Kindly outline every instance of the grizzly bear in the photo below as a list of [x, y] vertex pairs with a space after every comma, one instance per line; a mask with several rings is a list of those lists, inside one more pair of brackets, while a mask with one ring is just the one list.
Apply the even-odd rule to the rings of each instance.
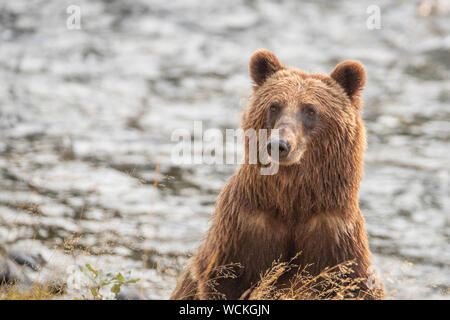
[[[251, 164], [246, 162], [242, 163], [219, 195], [211, 226], [204, 241], [181, 277], [170, 299], [245, 299], [274, 261], [295, 261], [294, 265], [305, 270], [312, 276], [321, 275], [324, 269], [349, 261], [353, 261], [352, 271], [346, 277], [359, 279], [357, 287], [348, 298], [378, 299], [383, 297], [383, 286], [372, 287], [369, 283], [372, 276], [370, 254], [363, 216], [358, 205], [358, 194], [360, 181], [363, 171], [363, 154], [366, 145], [364, 125], [360, 115], [362, 104], [360, 94], [365, 84], [365, 70], [358, 61], [346, 61], [338, 64], [330, 74], [309, 73], [282, 65], [272, 51], [258, 50], [251, 57], [249, 67], [251, 77], [255, 84], [250, 101], [242, 117], [242, 129], [270, 130], [278, 129], [278, 136], [275, 140], [269, 137], [268, 150], [279, 147], [278, 159], [271, 159], [279, 164], [278, 172], [271, 175], [261, 175], [261, 163]], [[291, 271], [278, 279], [276, 284], [282, 288], [288, 286], [295, 273]], [[223, 275], [223, 269], [227, 266], [232, 269], [232, 274]]]

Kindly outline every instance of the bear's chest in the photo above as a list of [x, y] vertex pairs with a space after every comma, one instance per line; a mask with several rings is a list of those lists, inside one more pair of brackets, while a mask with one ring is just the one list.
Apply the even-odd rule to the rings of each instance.
[[273, 261], [281, 259], [285, 260], [288, 256], [291, 236], [289, 225], [280, 219], [267, 212], [260, 211], [258, 212], [252, 212], [246, 215], [241, 215], [240, 222], [241, 236], [240, 243], [242, 244], [241, 248], [245, 253], [246, 259], [264, 266], [271, 265]]
[[295, 226], [292, 234], [291, 251], [293, 255], [299, 254], [296, 263], [303, 266], [310, 265], [318, 271], [327, 266], [332, 266], [343, 261], [354, 258], [354, 249], [353, 244], [358, 243], [355, 234], [357, 234], [357, 224], [353, 221], [342, 216], [331, 213], [322, 213], [314, 216], [306, 221]]
[[355, 229], [355, 223], [339, 215], [331, 213], [325, 213], [316, 215], [305, 221], [298, 222], [294, 222], [268, 212], [253, 212], [252, 214], [244, 215], [242, 223], [244, 234], [244, 243], [254, 246], [252, 249], [255, 253], [264, 251], [266, 257], [279, 259], [288, 260], [296, 256], [303, 256], [306, 263], [314, 263], [319, 260], [327, 260], [331, 256], [340, 256], [342, 252], [342, 248], [348, 246], [349, 239], [353, 236]]

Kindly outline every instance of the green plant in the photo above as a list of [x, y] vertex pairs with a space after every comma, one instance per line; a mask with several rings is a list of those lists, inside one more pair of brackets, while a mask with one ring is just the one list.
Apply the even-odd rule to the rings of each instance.
[[101, 289], [106, 287], [111, 286], [110, 291], [117, 297], [121, 290], [121, 286], [127, 284], [132, 284], [137, 283], [140, 279], [126, 279], [120, 272], [116, 274], [108, 273], [105, 274], [102, 270], [97, 270], [93, 268], [90, 264], [86, 264], [85, 267], [80, 267], [80, 269], [87, 277], [90, 281], [89, 290], [95, 300], [101, 300], [105, 298], [101, 293]]

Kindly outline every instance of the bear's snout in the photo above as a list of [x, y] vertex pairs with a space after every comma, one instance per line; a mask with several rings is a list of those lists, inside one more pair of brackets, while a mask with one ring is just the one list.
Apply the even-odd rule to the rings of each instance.
[[278, 155], [280, 160], [281, 159], [286, 158], [289, 153], [291, 149], [291, 146], [288, 141], [287, 141], [283, 139], [272, 139], [274, 138], [270, 139], [267, 145], [267, 151], [270, 156], [273, 157], [272, 150], [274, 151], [278, 150]]

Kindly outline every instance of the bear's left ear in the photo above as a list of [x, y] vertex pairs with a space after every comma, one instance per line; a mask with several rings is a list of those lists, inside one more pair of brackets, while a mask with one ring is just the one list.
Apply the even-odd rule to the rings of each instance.
[[339, 63], [332, 72], [330, 76], [342, 87], [352, 101], [359, 96], [360, 91], [362, 90], [365, 84], [366, 78], [365, 74], [365, 70], [361, 63], [357, 61], [351, 61], [350, 60]]
[[254, 82], [258, 85], [262, 85], [266, 79], [279, 70], [284, 68], [277, 58], [270, 50], [260, 49], [253, 53], [250, 60], [249, 67], [250, 75]]

